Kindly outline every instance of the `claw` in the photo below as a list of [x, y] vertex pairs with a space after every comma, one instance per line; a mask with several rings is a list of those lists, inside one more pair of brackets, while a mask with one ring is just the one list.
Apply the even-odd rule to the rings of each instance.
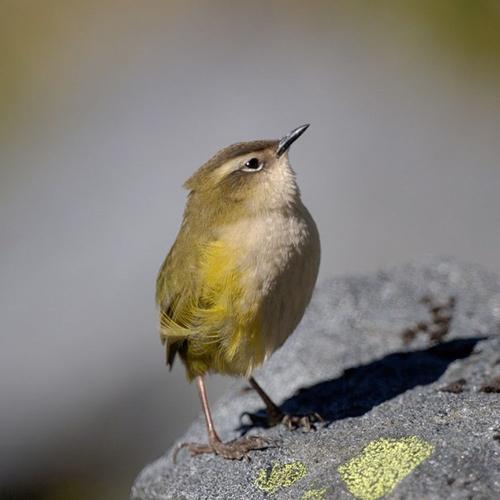
[[214, 453], [226, 459], [241, 460], [241, 459], [250, 460], [249, 451], [254, 450], [262, 450], [271, 447], [273, 443], [267, 438], [256, 436], [249, 436], [224, 443], [218, 440], [208, 444], [200, 443], [183, 443], [176, 448], [173, 455], [173, 461], [175, 465], [178, 452], [183, 448], [188, 448], [192, 456], [208, 453]]
[[178, 445], [177, 445], [173, 453], [172, 460], [175, 465], [177, 462], [177, 456], [181, 449], [187, 446], [189, 444], [187, 443], [182, 443]]
[[269, 411], [266, 417], [255, 413], [245, 412], [240, 415], [240, 423], [242, 418], [246, 416], [250, 419], [252, 425], [263, 425], [267, 427], [273, 427], [278, 424], [283, 424], [290, 430], [294, 430], [299, 428], [303, 428], [307, 431], [316, 430], [316, 426], [313, 424], [320, 424], [325, 423], [324, 418], [319, 413], [315, 412], [310, 414], [302, 415], [285, 414], [281, 412], [270, 414]]
[[295, 430], [299, 428], [303, 428], [307, 432], [312, 430], [316, 430], [316, 424], [325, 422], [323, 418], [316, 412], [308, 415], [284, 415], [282, 419], [281, 423], [287, 426], [289, 430]]

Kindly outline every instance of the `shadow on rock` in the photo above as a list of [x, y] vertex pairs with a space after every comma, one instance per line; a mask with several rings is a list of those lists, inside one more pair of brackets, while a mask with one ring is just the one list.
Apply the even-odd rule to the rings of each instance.
[[[361, 416], [375, 407], [417, 386], [430, 384], [438, 380], [446, 370], [449, 364], [456, 360], [470, 356], [476, 344], [488, 337], [476, 337], [452, 340], [421, 350], [392, 353], [370, 363], [346, 369], [340, 377], [324, 381], [311, 386], [299, 389], [296, 394], [284, 401], [281, 407], [283, 412], [291, 414], [306, 414], [317, 413], [321, 415], [327, 424], [343, 418]], [[261, 408], [252, 419], [252, 423], [240, 425], [239, 430], [244, 434], [254, 427], [266, 427], [265, 410]]]

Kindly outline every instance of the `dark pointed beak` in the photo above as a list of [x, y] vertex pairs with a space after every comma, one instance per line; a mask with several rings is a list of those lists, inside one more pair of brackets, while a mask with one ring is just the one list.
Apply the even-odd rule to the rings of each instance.
[[293, 129], [290, 133], [285, 136], [279, 141], [276, 153], [278, 157], [284, 154], [289, 148], [292, 144], [294, 142], [304, 133], [309, 126], [309, 123]]

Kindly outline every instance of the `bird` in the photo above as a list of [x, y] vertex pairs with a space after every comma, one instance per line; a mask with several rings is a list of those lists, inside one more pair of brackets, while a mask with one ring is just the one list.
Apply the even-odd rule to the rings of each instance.
[[249, 451], [265, 449], [270, 446], [269, 440], [259, 436], [244, 436], [229, 442], [223, 442], [216, 431], [208, 401], [204, 377], [211, 373], [244, 377], [265, 403], [269, 426], [283, 422], [293, 429], [303, 426], [308, 429], [322, 418], [318, 415], [285, 415], [252, 376], [253, 371], [284, 343], [298, 325], [310, 301], [317, 278], [320, 261], [320, 239], [316, 223], [302, 201], [295, 173], [290, 164], [288, 155], [290, 146], [305, 132], [310, 124], [304, 124], [277, 140], [258, 140], [236, 143], [222, 149], [198, 169], [184, 184], [188, 196], [179, 232], [158, 273], [156, 285], [156, 301], [159, 317], [160, 338], [166, 347], [166, 361], [171, 369], [176, 356], [183, 362], [188, 380], [196, 382], [207, 429], [208, 443], [182, 443], [180, 447], [187, 447], [193, 456], [205, 453], [213, 453], [227, 459], [248, 458]]

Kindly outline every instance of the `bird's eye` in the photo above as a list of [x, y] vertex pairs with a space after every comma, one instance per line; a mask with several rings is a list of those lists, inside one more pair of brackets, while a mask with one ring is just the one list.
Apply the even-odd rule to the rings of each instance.
[[243, 170], [246, 171], [250, 171], [255, 172], [261, 170], [263, 166], [263, 162], [259, 160], [260, 159], [254, 157], [246, 161], [243, 166]]

